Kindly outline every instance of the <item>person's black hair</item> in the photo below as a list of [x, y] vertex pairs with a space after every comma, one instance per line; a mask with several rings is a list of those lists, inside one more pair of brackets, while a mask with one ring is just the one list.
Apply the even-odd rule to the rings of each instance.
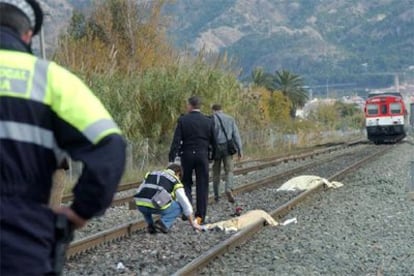
[[218, 111], [222, 110], [222, 106], [219, 104], [213, 104], [212, 107], [213, 112], [214, 111]]
[[195, 109], [200, 109], [202, 102], [201, 98], [198, 96], [193, 96], [188, 99], [189, 106], [190, 105]]
[[19, 9], [12, 5], [4, 3], [0, 3], [0, 25], [3, 26], [7, 27], [11, 29], [21, 35], [32, 29], [29, 18]]
[[171, 164], [166, 168], [169, 169], [175, 172], [175, 174], [180, 174], [182, 177], [182, 167], [178, 164], [175, 163]]

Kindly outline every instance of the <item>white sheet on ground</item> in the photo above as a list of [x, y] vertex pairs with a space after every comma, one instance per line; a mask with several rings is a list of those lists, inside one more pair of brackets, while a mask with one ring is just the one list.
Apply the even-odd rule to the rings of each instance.
[[218, 223], [207, 224], [202, 227], [206, 230], [217, 229], [227, 232], [235, 232], [242, 229], [252, 225], [262, 219], [263, 219], [271, 226], [277, 226], [278, 224], [268, 213], [262, 210], [253, 210], [234, 218], [228, 220], [217, 222]]
[[308, 175], [304, 175], [302, 176], [294, 177], [286, 182], [280, 187], [276, 190], [279, 191], [296, 191], [309, 190], [314, 188], [322, 184], [329, 188], [338, 188], [342, 186], [343, 186], [343, 184], [335, 181], [331, 182], [324, 178], [318, 176]]

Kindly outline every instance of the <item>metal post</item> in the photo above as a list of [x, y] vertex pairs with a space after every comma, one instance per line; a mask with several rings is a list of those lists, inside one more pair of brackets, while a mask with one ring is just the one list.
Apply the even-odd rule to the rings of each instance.
[[410, 177], [408, 185], [408, 193], [410, 199], [411, 197], [411, 200], [414, 200], [414, 161], [411, 161], [410, 164]]
[[46, 57], [45, 49], [44, 36], [44, 28], [42, 27], [40, 31], [39, 37], [40, 45], [41, 56], [44, 60]]
[[45, 14], [44, 12], [44, 17], [43, 26], [41, 28], [39, 35], [40, 50], [41, 52], [41, 58], [46, 59], [46, 48], [45, 44], [44, 29], [46, 17], [51, 16], [51, 14], [46, 12]]
[[398, 73], [397, 75], [396, 73], [394, 76], [394, 84], [397, 92], [400, 92], [399, 77]]

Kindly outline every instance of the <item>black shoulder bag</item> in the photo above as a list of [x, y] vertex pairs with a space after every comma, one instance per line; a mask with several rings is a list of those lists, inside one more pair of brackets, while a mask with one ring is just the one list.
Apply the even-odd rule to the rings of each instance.
[[217, 114], [216, 116], [220, 122], [221, 128], [223, 131], [226, 139], [226, 143], [222, 144], [218, 144], [218, 148], [220, 148], [224, 146], [225, 147], [227, 151], [227, 155], [233, 155], [237, 153], [237, 149], [236, 144], [233, 138], [228, 138], [227, 134], [222, 121], [220, 117]]

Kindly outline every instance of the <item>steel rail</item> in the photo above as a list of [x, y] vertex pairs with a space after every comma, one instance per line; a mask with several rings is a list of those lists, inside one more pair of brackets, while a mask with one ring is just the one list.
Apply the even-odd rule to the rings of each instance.
[[[256, 171], [277, 165], [284, 162], [288, 162], [285, 160], [279, 160], [270, 162], [251, 167], [245, 168], [246, 169], [241, 169], [234, 173], [236, 175], [241, 175], [246, 174], [253, 171]], [[258, 182], [265, 182], [265, 183], [269, 182], [269, 179], [273, 179], [276, 177], [282, 177], [286, 174], [290, 175], [296, 172], [303, 170], [315, 165], [313, 164], [308, 164], [288, 171], [279, 175], [269, 177]], [[132, 195], [130, 196], [121, 197], [113, 199], [111, 206], [119, 206], [130, 202], [134, 199]], [[256, 185], [246, 185], [246, 187], [235, 188], [234, 192], [235, 194], [252, 190], [256, 189]], [[308, 157], [312, 158], [317, 155], [322, 153], [316, 152], [311, 155], [304, 156], [288, 157], [293, 160], [302, 159]], [[332, 151], [327, 151], [330, 152]]]
[[[192, 261], [172, 275], [180, 275], [178, 276], [196, 275], [212, 261], [226, 253], [231, 251], [236, 247], [247, 241], [265, 227], [265, 220], [263, 219], [258, 222], [236, 233], [224, 241], [216, 245], [212, 248]], [[324, 186], [322, 183], [314, 188], [301, 193], [297, 196], [270, 213], [273, 218], [277, 219], [285, 216], [290, 210], [294, 208], [305, 200], [311, 195], [321, 190]], [[393, 147], [389, 146], [380, 151], [362, 159], [329, 177], [329, 181], [338, 180], [371, 160], [385, 153]]]
[[[309, 153], [305, 153], [297, 155], [281, 158], [276, 159], [272, 161], [257, 165], [237, 170], [234, 171], [234, 175], [243, 175], [255, 171], [261, 170], [267, 168], [276, 166], [282, 163], [285, 163], [290, 161], [303, 160], [307, 158], [312, 158], [319, 155], [328, 153], [344, 148], [341, 146], [327, 149], [313, 151]], [[123, 197], [114, 198], [111, 206], [119, 206], [130, 202], [133, 200], [133, 196], [127, 196]], [[290, 170], [286, 173], [292, 172], [292, 174], [299, 171], [303, 170], [314, 165], [315, 164], [308, 164], [310, 165], [301, 166], [295, 169]], [[248, 186], [244, 187], [242, 192], [244, 192], [256, 189], [255, 185]], [[278, 177], [283, 177], [283, 172], [280, 176]], [[238, 193], [235, 189], [236, 195]], [[266, 179], [262, 181], [267, 181]]]
[[[330, 143], [328, 148], [315, 150], [314, 147], [310, 150], [306, 150], [303, 152], [297, 153], [287, 156], [281, 156], [279, 155], [271, 157], [267, 157], [262, 159], [248, 160], [241, 162], [251, 163], [256, 162], [264, 162], [261, 164], [235, 170], [234, 175], [246, 174], [253, 171], [266, 168], [277, 165], [281, 163], [285, 163], [290, 161], [303, 160], [307, 158], [334, 151], [351, 146], [362, 143], [367, 141], [359, 139], [350, 142], [334, 144]], [[120, 184], [117, 189], [117, 192], [121, 192], [134, 189], [139, 186], [141, 182], [130, 182], [132, 183]], [[74, 194], [67, 194], [62, 197], [62, 203], [68, 203], [74, 199]], [[240, 162], [236, 162], [235, 165], [239, 164]], [[324, 145], [320, 145], [317, 147], [321, 147]]]
[[[73, 242], [70, 246], [67, 253], [67, 258], [71, 258], [90, 250], [100, 245], [129, 236], [137, 231], [145, 229], [146, 225], [145, 221], [141, 220], [135, 220], [107, 230], [106, 230]], [[247, 192], [270, 185], [282, 178], [288, 177], [294, 175], [299, 172], [315, 166], [315, 163], [311, 163], [294, 168], [250, 183], [234, 188], [233, 192], [235, 195]], [[318, 165], [329, 162], [337, 158], [336, 156], [318, 161]], [[119, 198], [124, 202], [129, 202], [133, 197]], [[209, 202], [213, 201], [215, 197], [211, 196], [209, 198]]]

